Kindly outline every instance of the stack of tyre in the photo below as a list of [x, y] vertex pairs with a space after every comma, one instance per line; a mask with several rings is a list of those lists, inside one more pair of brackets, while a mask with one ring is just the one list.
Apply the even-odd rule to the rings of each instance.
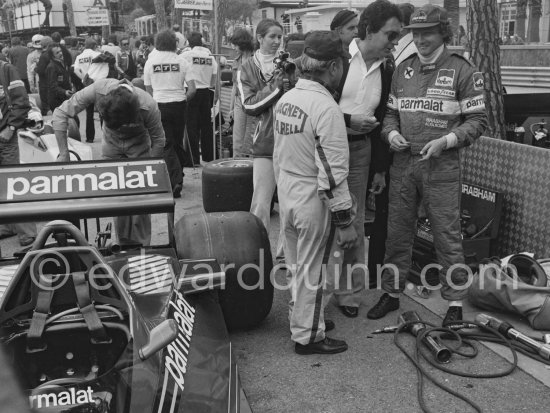
[[253, 191], [252, 169], [253, 161], [249, 159], [219, 159], [204, 165], [202, 173], [202, 190], [204, 213], [184, 216], [178, 223], [175, 236], [178, 241], [178, 256], [188, 258], [205, 258], [205, 252], [213, 255], [226, 272], [226, 287], [219, 292], [219, 300], [229, 330], [249, 329], [259, 324], [270, 312], [273, 300], [273, 285], [270, 278], [273, 265], [269, 240], [267, 232], [261, 221], [249, 212]]

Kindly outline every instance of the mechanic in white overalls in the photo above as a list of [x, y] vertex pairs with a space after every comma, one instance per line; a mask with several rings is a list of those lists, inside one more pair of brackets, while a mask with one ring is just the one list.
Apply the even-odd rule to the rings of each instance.
[[338, 85], [343, 73], [343, 58], [349, 58], [337, 34], [329, 31], [318, 31], [309, 33], [305, 40], [302, 61], [303, 78], [299, 79], [294, 89], [284, 94], [275, 106], [274, 134], [275, 138], [273, 159], [281, 216], [281, 224], [284, 228], [286, 264], [290, 274], [291, 303], [290, 320], [291, 339], [295, 342], [295, 351], [299, 354], [333, 354], [347, 350], [347, 342], [326, 337], [324, 333], [334, 327], [333, 323], [324, 319], [324, 310], [335, 282], [334, 278], [341, 265], [343, 255], [341, 250], [353, 247], [357, 240], [357, 233], [353, 225], [355, 203], [348, 189], [349, 156], [346, 129], [343, 114], [332, 94]]
[[[164, 148], [164, 156], [168, 169], [174, 197], [180, 198], [183, 184], [183, 175], [182, 169], [185, 160], [184, 155], [183, 141], [185, 129], [187, 102], [192, 99], [195, 94], [195, 83], [190, 72], [190, 65], [186, 59], [176, 53], [177, 47], [177, 39], [174, 32], [170, 30], [165, 30], [157, 34], [155, 46], [157, 53], [151, 54], [144, 67], [144, 82], [146, 89], [153, 97], [158, 104], [161, 114], [162, 122], [166, 138], [166, 144]], [[185, 86], [186, 82], [188, 86], [187, 92]]]
[[195, 80], [196, 92], [195, 96], [188, 106], [188, 114], [187, 131], [194, 165], [200, 165], [199, 152], [199, 141], [201, 157], [204, 162], [209, 162], [215, 159], [215, 147], [213, 143], [213, 132], [211, 116], [211, 111], [213, 104], [218, 98], [218, 94], [216, 88], [216, 82], [218, 67], [216, 60], [211, 54], [210, 50], [203, 46], [202, 41], [202, 35], [197, 32], [192, 32], [188, 39], [189, 46], [193, 48], [180, 54], [181, 56], [188, 60], [191, 65], [191, 71]]

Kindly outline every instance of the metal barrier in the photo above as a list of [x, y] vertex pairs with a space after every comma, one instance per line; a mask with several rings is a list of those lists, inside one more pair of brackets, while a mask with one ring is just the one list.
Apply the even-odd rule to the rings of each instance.
[[550, 90], [550, 67], [531, 67], [509, 66], [502, 66], [501, 68], [502, 82], [504, 86], [509, 87], [529, 88], [546, 89]]

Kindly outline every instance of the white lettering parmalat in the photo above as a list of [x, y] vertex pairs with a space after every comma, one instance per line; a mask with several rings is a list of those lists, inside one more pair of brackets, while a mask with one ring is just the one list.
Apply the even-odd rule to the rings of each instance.
[[51, 177], [45, 176], [35, 176], [30, 181], [24, 177], [7, 178], [7, 200], [12, 200], [30, 193], [36, 195], [47, 194], [94, 191], [104, 191], [124, 189], [131, 189], [150, 188], [159, 186], [154, 179], [156, 172], [151, 166], [146, 166], [145, 171], [125, 171], [124, 166], [117, 166], [117, 173], [112, 172], [77, 174], [55, 175]]

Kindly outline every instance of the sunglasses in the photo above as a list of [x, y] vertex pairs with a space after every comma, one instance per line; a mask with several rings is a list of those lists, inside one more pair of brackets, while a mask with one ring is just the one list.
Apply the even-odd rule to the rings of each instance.
[[388, 32], [381, 32], [386, 35], [388, 39], [388, 41], [392, 42], [400, 37], [400, 32], [392, 31]]
[[123, 46], [126, 46], [130, 44], [128, 42], [124, 42], [120, 44]]

